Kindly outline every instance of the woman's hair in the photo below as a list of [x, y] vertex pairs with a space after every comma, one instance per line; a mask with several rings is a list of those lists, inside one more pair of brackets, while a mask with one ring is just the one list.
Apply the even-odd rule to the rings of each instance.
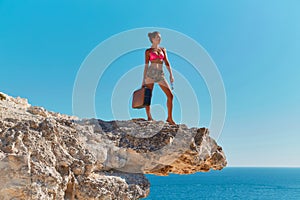
[[152, 44], [152, 39], [155, 38], [156, 35], [160, 33], [157, 31], [153, 31], [155, 32], [149, 32], [148, 35], [150, 41]]

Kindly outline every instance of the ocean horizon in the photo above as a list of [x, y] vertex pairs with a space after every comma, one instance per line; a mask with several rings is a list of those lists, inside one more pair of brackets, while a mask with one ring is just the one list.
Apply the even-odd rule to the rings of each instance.
[[205, 199], [209, 200], [220, 199], [259, 199], [263, 200], [268, 199], [272, 200], [279, 199], [291, 199], [300, 200], [300, 167], [227, 167], [222, 170], [211, 170], [208, 172], [198, 172], [194, 174], [186, 175], [181, 175], [171, 174], [167, 176], [146, 175], [151, 184], [149, 197], [142, 199], [144, 200], [183, 200]]

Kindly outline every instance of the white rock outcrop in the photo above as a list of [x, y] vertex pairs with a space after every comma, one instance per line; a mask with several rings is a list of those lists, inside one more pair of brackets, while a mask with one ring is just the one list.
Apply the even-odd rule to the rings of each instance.
[[150, 183], [143, 174], [169, 175], [169, 173], [184, 174], [189, 174], [201, 171], [207, 171], [211, 169], [220, 170], [226, 166], [226, 159], [221, 147], [209, 136], [209, 130], [205, 128], [188, 128], [185, 124], [171, 125], [162, 121], [147, 121], [140, 119], [105, 121], [98, 119], [80, 119], [74, 116], [70, 116], [49, 111], [41, 107], [30, 105], [26, 99], [19, 97], [15, 98], [0, 92], [0, 199], [123, 199], [137, 199], [148, 196], [150, 189]]

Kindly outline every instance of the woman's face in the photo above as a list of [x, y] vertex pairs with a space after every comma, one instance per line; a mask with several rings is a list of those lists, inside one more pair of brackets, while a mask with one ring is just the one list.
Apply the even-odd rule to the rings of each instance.
[[156, 34], [156, 35], [152, 40], [153, 43], [158, 44], [160, 43], [161, 39], [161, 35], [160, 34]]

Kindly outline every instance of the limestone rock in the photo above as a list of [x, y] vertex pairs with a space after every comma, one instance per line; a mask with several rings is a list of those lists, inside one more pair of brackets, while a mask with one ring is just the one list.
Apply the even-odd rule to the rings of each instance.
[[205, 128], [188, 128], [185, 124], [171, 125], [162, 121], [155, 121], [149, 122], [143, 119], [105, 121], [98, 119], [80, 119], [75, 116], [69, 116], [49, 111], [41, 107], [29, 105], [27, 100], [19, 97], [15, 98], [1, 93], [0, 109], [0, 199], [123, 199], [137, 199], [148, 196], [150, 189], [150, 183], [143, 174], [169, 175], [169, 173], [184, 174], [189, 174], [201, 171], [205, 172], [211, 169], [220, 170], [226, 166], [226, 159], [221, 147], [209, 136], [209, 130]]

